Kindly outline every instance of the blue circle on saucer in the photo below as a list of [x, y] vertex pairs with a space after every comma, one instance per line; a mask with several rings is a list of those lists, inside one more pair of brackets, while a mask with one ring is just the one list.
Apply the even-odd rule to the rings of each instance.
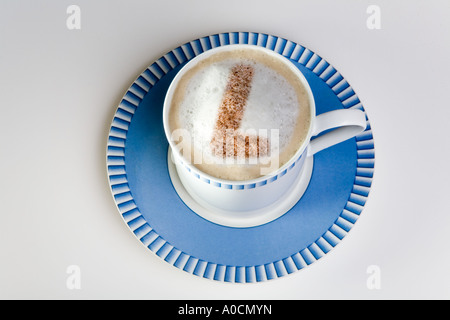
[[374, 143], [369, 120], [366, 130], [356, 137], [329, 148], [314, 155], [314, 168], [308, 188], [298, 203], [289, 211], [278, 219], [260, 226], [248, 228], [234, 228], [222, 226], [201, 218], [185, 205], [176, 192], [169, 176], [167, 160], [168, 144], [163, 129], [162, 112], [165, 95], [172, 80], [180, 69], [190, 60], [199, 54], [215, 47], [233, 44], [251, 44], [268, 48], [290, 59], [303, 73], [309, 82], [315, 98], [317, 114], [337, 109], [354, 108], [364, 111], [363, 105], [349, 84], [337, 70], [314, 52], [294, 42], [278, 37], [261, 33], [236, 32], [216, 34], [192, 41], [172, 50], [149, 66], [133, 83], [120, 102], [112, 122], [107, 142], [107, 172], [113, 197], [119, 211], [125, 222], [138, 239], [150, 250], [171, 265], [197, 276], [219, 281], [246, 283], [259, 282], [282, 277], [302, 269], [320, 259], [336, 246], [352, 228], [361, 214], [369, 194], [374, 172]]

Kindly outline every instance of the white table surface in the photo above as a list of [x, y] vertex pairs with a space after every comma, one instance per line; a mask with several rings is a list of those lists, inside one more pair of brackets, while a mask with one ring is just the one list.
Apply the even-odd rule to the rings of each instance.
[[[450, 1], [441, 1], [259, 0], [202, 1], [198, 0], [144, 1], [131, 0], [15, 1], [0, 0], [0, 298], [5, 299], [417, 299], [450, 298], [450, 205], [449, 135], [450, 121], [450, 41]], [[375, 176], [369, 199], [359, 220], [342, 242], [324, 257], [307, 268], [276, 280], [253, 284], [230, 284], [199, 278], [169, 265], [140, 244], [121, 219], [111, 196], [105, 170], [105, 147], [109, 126], [119, 101], [133, 80], [156, 59], [181, 44], [203, 36], [230, 31], [249, 31], [273, 34], [304, 45], [330, 62], [349, 82], [362, 101], [372, 125], [376, 149]], [[66, 8], [73, 3], [81, 8], [81, 30], [68, 30]], [[374, 4], [381, 9], [381, 30], [370, 30], [366, 24], [368, 6]], [[80, 289], [69, 289], [67, 268], [74, 265], [81, 269]], [[368, 267], [379, 266], [381, 289], [367, 287]]]

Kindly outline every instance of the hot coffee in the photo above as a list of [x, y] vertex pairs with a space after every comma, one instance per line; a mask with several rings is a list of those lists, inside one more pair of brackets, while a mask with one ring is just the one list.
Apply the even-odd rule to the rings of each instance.
[[295, 72], [278, 58], [262, 50], [256, 50], [250, 46], [239, 50], [220, 51], [204, 59], [185, 72], [175, 88], [169, 114], [169, 126], [173, 140], [178, 140], [178, 144], [182, 149], [183, 157], [204, 173], [221, 179], [238, 181], [254, 179], [275, 171], [292, 158], [305, 141], [311, 124], [311, 109], [307, 90]]

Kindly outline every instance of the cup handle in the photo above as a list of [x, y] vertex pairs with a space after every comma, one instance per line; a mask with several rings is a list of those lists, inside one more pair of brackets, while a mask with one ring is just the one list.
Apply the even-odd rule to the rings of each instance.
[[363, 111], [355, 109], [342, 109], [338, 110], [330, 111], [319, 115], [315, 118], [312, 137], [330, 129], [334, 129], [333, 131], [327, 132], [311, 141], [308, 149], [308, 156], [311, 156], [320, 151], [351, 138], [357, 135], [365, 130], [367, 126], [365, 113]]

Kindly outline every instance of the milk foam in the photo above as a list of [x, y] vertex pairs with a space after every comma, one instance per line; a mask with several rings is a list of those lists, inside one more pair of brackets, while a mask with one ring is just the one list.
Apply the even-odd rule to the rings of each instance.
[[[280, 166], [290, 159], [298, 148], [306, 134], [302, 132], [299, 137], [299, 119], [303, 111], [303, 116], [308, 122], [301, 126], [305, 133], [309, 127], [309, 106], [299, 106], [305, 101], [306, 92], [302, 100], [299, 94], [299, 90], [293, 87], [292, 82], [287, 80], [285, 76], [267, 64], [254, 59], [235, 57], [226, 57], [199, 67], [188, 76], [181, 89], [182, 93], [178, 99], [174, 99], [176, 105], [175, 112], [178, 116], [172, 123], [171, 128], [184, 128], [190, 133], [194, 153], [201, 154], [200, 164], [199, 157], [194, 155], [192, 162], [201, 170], [217, 177], [230, 180], [245, 180], [255, 178], [261, 175], [258, 166], [253, 165], [259, 160], [267, 165], [267, 159], [250, 159], [246, 162], [224, 162], [223, 158], [213, 154], [210, 144], [214, 132], [219, 110], [229, 78], [231, 69], [238, 64], [244, 64], [252, 66], [254, 71], [250, 92], [245, 107], [239, 130], [245, 134], [252, 131], [256, 135], [265, 130], [271, 150], [270, 156], [281, 156]], [[278, 130], [278, 141], [271, 141], [272, 137], [271, 133], [273, 129]], [[292, 148], [292, 139], [300, 140]]]

